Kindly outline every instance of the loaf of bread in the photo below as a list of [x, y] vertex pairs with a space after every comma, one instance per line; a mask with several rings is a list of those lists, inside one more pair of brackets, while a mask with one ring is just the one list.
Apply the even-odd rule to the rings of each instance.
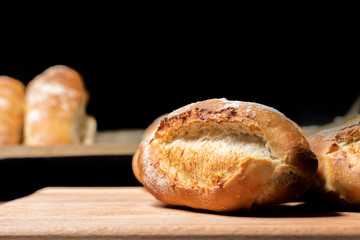
[[6, 76], [0, 76], [0, 145], [15, 144], [20, 143], [22, 139], [23, 119], [24, 98], [25, 92], [25, 87], [23, 83], [13, 78]]
[[93, 142], [96, 130], [96, 122], [95, 118], [86, 114], [86, 108], [89, 97], [81, 75], [75, 70], [69, 67], [62, 65], [57, 65], [49, 68], [29, 82], [26, 89], [25, 106], [24, 139], [24, 144], [41, 146], [50, 145], [75, 144], [90, 144]]
[[318, 159], [319, 163], [318, 171], [311, 189], [307, 198], [314, 200], [326, 201], [332, 203], [341, 204], [360, 207], [360, 124], [360, 120], [357, 121], [352, 121], [351, 123], [322, 131], [314, 135], [310, 136], [308, 140], [312, 148]]
[[317, 169], [317, 161], [300, 127], [276, 110], [260, 104], [247, 102], [231, 101], [224, 99], [211, 99], [193, 103], [176, 110], [157, 120], [149, 126], [142, 141], [133, 157], [133, 172], [138, 179], [155, 198], [169, 205], [177, 205], [220, 212], [236, 210], [248, 210], [255, 205], [273, 204], [297, 199], [307, 191], [312, 182]]

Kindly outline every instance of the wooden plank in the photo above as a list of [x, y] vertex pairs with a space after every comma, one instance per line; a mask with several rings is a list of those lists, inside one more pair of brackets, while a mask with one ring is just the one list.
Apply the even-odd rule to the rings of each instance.
[[220, 214], [204, 211], [198, 211], [186, 208], [167, 206], [154, 199], [143, 187], [108, 187], [106, 188], [45, 188], [32, 195], [0, 205], [0, 239], [14, 239], [29, 238], [40, 239], [135, 239], [190, 239], [268, 239], [303, 239], [307, 238], [322, 239], [360, 239], [360, 230], [359, 226], [360, 212], [333, 211], [328, 209], [318, 209], [303, 203], [291, 203], [264, 208], [248, 213], [238, 213]]
[[120, 129], [118, 130], [113, 130], [101, 131], [97, 132], [96, 136], [95, 137], [95, 143], [139, 143], [141, 140], [144, 133], [144, 129]]
[[45, 157], [52, 157], [75, 156], [83, 156], [106, 155], [133, 155], [136, 150], [138, 146], [138, 143], [101, 143], [103, 144], [83, 145], [67, 145], [45, 146], [24, 146], [20, 145], [8, 146], [0, 146], [0, 159], [13, 158]]
[[28, 146], [20, 144], [16, 145], [0, 145], [0, 159], [13, 158], [49, 157], [78, 156], [120, 155], [133, 155], [139, 144], [144, 131], [143, 129], [119, 129], [121, 130], [101, 131], [96, 134], [95, 143], [90, 145], [81, 145], [83, 144], [72, 145], [39, 146]]

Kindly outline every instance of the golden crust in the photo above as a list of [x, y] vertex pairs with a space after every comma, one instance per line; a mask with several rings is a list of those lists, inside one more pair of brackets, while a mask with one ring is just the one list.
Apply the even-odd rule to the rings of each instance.
[[[163, 115], [154, 120], [145, 130], [142, 140], [143, 141], [145, 141], [146, 137], [147, 137], [153, 133], [151, 132], [154, 132], [160, 123], [162, 117], [166, 116], [164, 115]], [[138, 162], [138, 156], [140, 149], [138, 148], [133, 155], [132, 168], [134, 175], [139, 182], [142, 183], [142, 182], [139, 171]]]
[[6, 76], [0, 76], [0, 145], [7, 144], [17, 144], [21, 142], [22, 135], [23, 119], [23, 106], [24, 102], [25, 88], [24, 84], [17, 80], [13, 78]]
[[260, 104], [222, 99], [212, 99], [185, 106], [163, 117], [150, 126], [133, 159], [134, 174], [143, 184], [155, 198], [168, 204], [188, 206], [194, 208], [217, 211], [248, 210], [255, 204], [261, 205], [293, 200], [304, 194], [310, 185], [317, 168], [317, 161], [306, 139], [298, 126], [275, 109]]
[[49, 68], [34, 78], [28, 85], [26, 91], [24, 137], [24, 144], [29, 145], [49, 145], [83, 143], [83, 137], [86, 133], [86, 125], [87, 120], [86, 113], [86, 107], [88, 99], [88, 94], [81, 76], [77, 71], [69, 67], [61, 65], [57, 65]]
[[308, 139], [311, 146], [319, 161], [319, 166], [316, 178], [310, 192], [314, 196], [323, 200], [354, 206], [360, 206], [360, 150], [360, 120], [349, 124], [340, 126], [326, 130], [312, 136]]
[[342, 124], [343, 125], [345, 125], [349, 124], [353, 122], [360, 121], [360, 114], [358, 114], [354, 116], [345, 120]]

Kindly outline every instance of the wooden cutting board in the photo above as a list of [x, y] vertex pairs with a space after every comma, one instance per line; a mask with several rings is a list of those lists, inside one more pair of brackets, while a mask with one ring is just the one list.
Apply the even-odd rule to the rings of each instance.
[[237, 212], [226, 214], [218, 214], [205, 211], [199, 211], [178, 207], [171, 207], [158, 202], [142, 187], [108, 187], [104, 188], [45, 188], [29, 196], [0, 205], [0, 239], [85, 239], [163, 239], [253, 239], [300, 239], [304, 238], [325, 239], [360, 239], [360, 212], [335, 211], [327, 208], [318, 208], [299, 202], [273, 206], [257, 210], [246, 214]]

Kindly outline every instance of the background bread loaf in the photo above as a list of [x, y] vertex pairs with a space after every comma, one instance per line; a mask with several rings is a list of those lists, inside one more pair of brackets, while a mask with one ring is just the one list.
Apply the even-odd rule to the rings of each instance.
[[27, 145], [44, 145], [69, 144], [92, 143], [96, 129], [96, 120], [92, 117], [86, 115], [86, 107], [89, 97], [82, 78], [80, 74], [75, 70], [69, 67], [61, 65], [57, 65], [49, 68], [34, 78], [27, 86], [26, 93], [25, 110], [24, 143]]
[[18, 144], [22, 141], [23, 119], [23, 115], [25, 87], [23, 83], [22, 83], [16, 79], [6, 76], [0, 76], [0, 145], [11, 144]]

